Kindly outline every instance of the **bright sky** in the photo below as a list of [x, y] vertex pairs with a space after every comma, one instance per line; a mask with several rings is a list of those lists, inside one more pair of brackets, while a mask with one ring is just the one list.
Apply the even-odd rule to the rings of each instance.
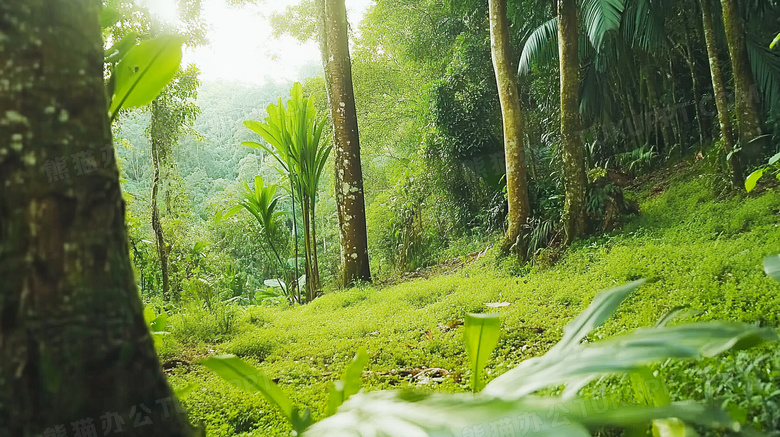
[[[269, 81], [303, 80], [321, 67], [318, 43], [302, 44], [288, 35], [275, 39], [268, 19], [272, 13], [284, 11], [287, 6], [297, 4], [301, 0], [266, 0], [257, 5], [251, 5], [240, 8], [227, 7], [224, 0], [203, 0], [203, 16], [208, 26], [209, 45], [185, 50], [184, 63], [196, 63], [202, 71], [201, 79], [206, 81], [231, 80], [262, 84]], [[349, 22], [356, 29], [366, 10], [373, 0], [346, 0]], [[165, 17], [175, 16], [175, 0], [139, 0]]]

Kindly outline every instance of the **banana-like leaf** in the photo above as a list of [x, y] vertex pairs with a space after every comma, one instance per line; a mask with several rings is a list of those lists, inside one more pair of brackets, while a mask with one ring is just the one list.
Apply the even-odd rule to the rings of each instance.
[[772, 255], [774, 256], [769, 256], [764, 259], [764, 269], [767, 275], [780, 283], [780, 256], [776, 255]]
[[359, 392], [362, 384], [362, 371], [370, 359], [365, 347], [361, 347], [347, 367], [341, 380], [331, 383], [329, 388], [330, 394], [326, 414], [329, 416], [335, 414], [338, 407], [351, 397]]
[[616, 399], [578, 399], [566, 400], [529, 396], [511, 402], [483, 395], [443, 394], [423, 395], [394, 391], [377, 391], [369, 393], [355, 395], [342, 406], [337, 414], [311, 426], [304, 435], [321, 437], [416, 436], [470, 436], [487, 435], [491, 429], [497, 429], [509, 436], [557, 437], [562, 436], [590, 436], [588, 430], [606, 426], [629, 427], [644, 423], [648, 425], [653, 421], [675, 417], [688, 423], [706, 426], [724, 426], [734, 429], [738, 428], [727, 413], [719, 409], [687, 402], [658, 407], [648, 406], [621, 406]]
[[556, 353], [569, 348], [580, 343], [592, 330], [598, 327], [606, 321], [629, 294], [646, 282], [643, 278], [625, 285], [601, 292], [597, 295], [587, 309], [570, 322], [564, 329], [564, 333], [563, 337], [550, 352]]
[[484, 386], [484, 382], [482, 378], [482, 372], [498, 342], [500, 331], [500, 324], [499, 315], [495, 313], [487, 314], [467, 314], [465, 318], [464, 329], [464, 341], [470, 364], [470, 369], [472, 374], [471, 383], [471, 388], [473, 392], [477, 392]]
[[163, 36], [151, 40], [145, 41], [130, 49], [117, 65], [115, 71], [114, 92], [111, 101], [109, 112], [112, 121], [120, 109], [144, 106], [152, 102], [172, 79], [178, 70], [182, 59], [182, 45], [185, 39], [180, 36]]
[[213, 371], [224, 380], [244, 391], [251, 393], [259, 392], [273, 405], [281, 411], [292, 424], [297, 414], [292, 402], [274, 382], [253, 366], [232, 355], [223, 355], [205, 358], [201, 364]]
[[700, 315], [702, 311], [691, 309], [687, 306], [676, 306], [663, 315], [656, 324], [656, 327], [661, 327], [665, 326], [673, 320], [678, 319], [682, 319]]
[[754, 171], [746, 178], [745, 183], [745, 188], [747, 192], [751, 192], [756, 186], [758, 182], [767, 170], [767, 168], [761, 168]]
[[483, 393], [506, 399], [517, 399], [547, 387], [571, 384], [580, 385], [602, 375], [632, 372], [648, 364], [669, 358], [688, 358], [711, 357], [730, 349], [743, 349], [768, 341], [778, 341], [776, 330], [738, 323], [716, 322], [707, 322], [668, 327], [639, 329], [631, 333], [617, 336], [603, 341], [551, 351], [541, 357], [529, 359], [489, 383]]

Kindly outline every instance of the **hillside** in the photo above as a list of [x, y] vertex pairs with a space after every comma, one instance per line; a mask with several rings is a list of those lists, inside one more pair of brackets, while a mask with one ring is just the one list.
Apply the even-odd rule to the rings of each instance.
[[[175, 389], [192, 389], [182, 400], [193, 423], [202, 423], [210, 436], [244, 436], [289, 435], [284, 420], [258, 396], [244, 395], [196, 364], [199, 358], [224, 352], [237, 355], [255, 363], [301, 406], [312, 406], [314, 417], [321, 417], [325, 407], [328, 383], [336, 378], [360, 346], [366, 345], [371, 358], [363, 379], [369, 390], [416, 386], [424, 390], [466, 391], [467, 379], [460, 321], [467, 312], [500, 312], [503, 336], [488, 366], [489, 380], [527, 358], [543, 353], [560, 338], [562, 326], [585, 307], [598, 291], [639, 278], [651, 279], [622, 305], [615, 316], [596, 334], [601, 337], [653, 323], [669, 309], [683, 304], [703, 311], [695, 320], [734, 320], [776, 327], [780, 316], [780, 286], [762, 273], [762, 258], [780, 252], [780, 192], [770, 188], [758, 194], [716, 197], [700, 165], [679, 166], [666, 176], [646, 179], [633, 193], [640, 201], [641, 214], [617, 231], [578, 242], [553, 263], [554, 255], [528, 268], [496, 259], [493, 248], [478, 260], [457, 271], [380, 288], [367, 286], [332, 292], [303, 307], [236, 307], [219, 305], [212, 313], [194, 304], [169, 319], [169, 334], [159, 351]], [[674, 396], [738, 404], [747, 414], [746, 420], [767, 431], [780, 429], [780, 414], [774, 406], [780, 399], [780, 351], [774, 347], [698, 363], [666, 363], [661, 370]], [[619, 392], [621, 381], [608, 381], [601, 388]], [[510, 304], [493, 310], [484, 304], [503, 302]]]

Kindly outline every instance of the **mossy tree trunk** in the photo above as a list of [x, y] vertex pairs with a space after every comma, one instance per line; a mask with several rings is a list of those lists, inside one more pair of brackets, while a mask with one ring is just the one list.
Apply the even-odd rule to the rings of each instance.
[[508, 207], [508, 227], [501, 244], [501, 249], [504, 254], [512, 253], [525, 260], [527, 253], [528, 239], [526, 233], [526, 226], [530, 211], [527, 184], [523, 134], [523, 116], [520, 105], [515, 74], [512, 62], [506, 8], [507, 0], [489, 0], [489, 16], [492, 60], [498, 89], [503, 121], [504, 150], [505, 154]]
[[724, 145], [724, 152], [727, 156], [732, 155], [727, 161], [732, 182], [736, 186], [742, 186], [742, 169], [737, 157], [731, 154], [735, 146], [735, 142], [728, 104], [728, 100], [724, 78], [720, 63], [720, 57], [714, 29], [712, 10], [709, 0], [700, 0], [704, 36], [707, 49], [712, 83], [720, 128]]
[[584, 235], [586, 231], [586, 201], [587, 179], [583, 149], [580, 138], [579, 97], [579, 68], [577, 14], [577, 0], [558, 0], [557, 9], [559, 39], [561, 131], [565, 197], [563, 218], [565, 235], [565, 244], [570, 244], [575, 239]]
[[760, 104], [748, 57], [743, 20], [736, 0], [721, 0], [723, 17], [734, 80], [734, 87], [736, 118], [739, 131], [740, 145], [744, 148], [752, 140], [762, 135], [761, 121], [759, 111]]
[[0, 423], [0, 437], [29, 437], [45, 435], [102, 435], [104, 419], [114, 433], [122, 423], [122, 436], [168, 437], [193, 435], [163, 375], [142, 313], [142, 309], [129, 258], [124, 210], [111, 138], [103, 76], [103, 43], [98, 18], [101, 6], [99, 0], [26, 0], [0, 3], [0, 58], [4, 60], [0, 69], [0, 237]]
[[366, 219], [358, 126], [354, 94], [348, 41], [346, 8], [344, 0], [324, 0], [323, 15], [322, 56], [334, 134], [336, 197], [340, 228], [341, 258], [341, 281], [343, 286], [348, 286], [358, 281], [371, 281], [367, 242]]

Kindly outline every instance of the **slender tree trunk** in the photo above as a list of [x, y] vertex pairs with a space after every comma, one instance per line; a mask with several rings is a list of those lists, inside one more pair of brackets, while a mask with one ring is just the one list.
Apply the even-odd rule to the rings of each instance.
[[299, 263], [298, 238], [297, 221], [295, 211], [295, 194], [294, 177], [291, 173], [290, 178], [290, 185], [292, 217], [292, 225], [294, 248], [294, 270], [292, 279], [287, 284], [289, 292], [295, 295], [298, 303], [303, 303], [304, 301], [300, 289], [300, 285], [298, 281], [299, 275]]
[[5, 39], [0, 51], [6, 69], [2, 71], [0, 105], [0, 279], [0, 437], [103, 435], [102, 425], [123, 436], [154, 437], [187, 436], [193, 435], [162, 373], [143, 314], [129, 258], [124, 210], [111, 138], [103, 76], [103, 46], [98, 18], [102, 3], [97, 0], [60, 1], [30, 0], [0, 2], [0, 28]]
[[[702, 22], [707, 50], [714, 95], [720, 128], [724, 144], [724, 151], [731, 176], [732, 182], [736, 188], [743, 184], [742, 167], [737, 156], [731, 154], [736, 144], [733, 132], [724, 79], [719, 60], [719, 52], [713, 26], [713, 16], [709, 0], [699, 0], [702, 14]], [[730, 154], [732, 159], [727, 159]]]
[[675, 81], [674, 63], [671, 57], [669, 57], [669, 74], [662, 74], [665, 84], [666, 82], [665, 88], [671, 90], [671, 102], [667, 102], [668, 106], [665, 111], [665, 115], [670, 122], [673, 138], [674, 143], [682, 149], [684, 145], [682, 135], [682, 130], [680, 124], [678, 105], [677, 87]]
[[[703, 116], [700, 105], [702, 100], [701, 88], [696, 71], [696, 61], [692, 46], [688, 32], [683, 32], [685, 39], [685, 60], [688, 67], [692, 82], [694, 101], [694, 107], [700, 144], [700, 150], [705, 148], [710, 138], [709, 132], [705, 127]], [[694, 35], [699, 37], [698, 26], [695, 20], [686, 20], [694, 30]], [[686, 17], [690, 16], [686, 13]]]
[[314, 299], [313, 276], [313, 255], [311, 228], [312, 222], [310, 214], [310, 198], [305, 195], [303, 197], [302, 208], [304, 224], [305, 254], [305, 266], [306, 282], [305, 286], [306, 296], [306, 303], [310, 302]]
[[348, 286], [358, 281], [371, 281], [368, 253], [364, 195], [358, 127], [355, 103], [348, 41], [346, 9], [344, 0], [324, 0], [322, 52], [329, 103], [334, 129], [336, 179], [336, 194], [340, 228], [341, 254], [341, 285]]
[[577, 9], [576, 0], [558, 0], [559, 59], [560, 63], [561, 126], [564, 175], [565, 199], [563, 216], [565, 236], [565, 244], [571, 244], [573, 240], [584, 235], [586, 231], [586, 201], [587, 177], [584, 163], [582, 146], [579, 135], [580, 126], [579, 111], [579, 67], [578, 44]]
[[321, 287], [320, 280], [320, 276], [318, 264], [318, 254], [316, 232], [315, 200], [311, 199], [311, 210], [312, 224], [311, 228], [312, 244], [311, 246], [312, 250], [312, 284], [314, 291], [315, 298]]
[[762, 135], [762, 128], [759, 108], [760, 104], [748, 58], [743, 21], [736, 0], [721, 0], [725, 28], [734, 79], [734, 86], [736, 117], [739, 130], [740, 145], [744, 148], [754, 139]]
[[511, 52], [506, 10], [506, 0], [489, 0], [490, 34], [492, 59], [498, 90], [503, 119], [504, 149], [505, 153], [508, 206], [508, 227], [501, 244], [502, 253], [514, 253], [522, 260], [526, 259], [528, 240], [525, 231], [530, 212], [526, 175], [525, 155], [522, 132], [523, 128], [523, 117], [520, 105], [514, 69], [511, 62]]
[[160, 139], [155, 135], [157, 130], [158, 118], [154, 115], [158, 113], [158, 101], [152, 102], [152, 113], [150, 131], [151, 156], [154, 172], [151, 197], [151, 223], [155, 238], [162, 279], [162, 290], [163, 298], [167, 301], [171, 301], [169, 279], [168, 256], [168, 249], [165, 242], [164, 233], [160, 218], [160, 214], [158, 204], [158, 194], [160, 181], [161, 151]]

